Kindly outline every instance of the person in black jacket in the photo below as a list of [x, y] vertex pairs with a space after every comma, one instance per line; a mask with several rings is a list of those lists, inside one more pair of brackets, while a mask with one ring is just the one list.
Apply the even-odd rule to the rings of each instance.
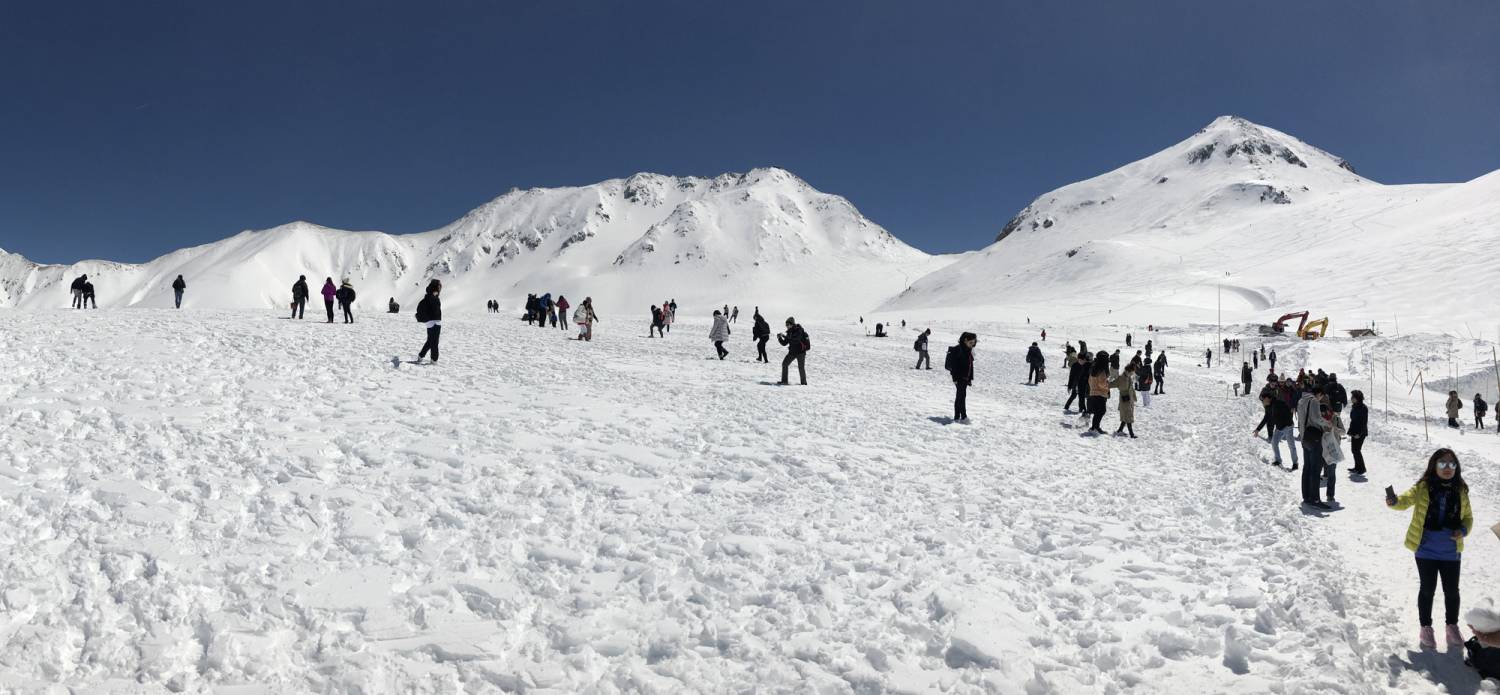
[[969, 419], [966, 409], [966, 389], [971, 385], [974, 373], [973, 362], [973, 350], [977, 343], [977, 336], [971, 332], [963, 332], [949, 359], [950, 373], [955, 384], [954, 422], [968, 423]]
[[1086, 353], [1080, 352], [1076, 354], [1074, 363], [1069, 367], [1068, 385], [1070, 394], [1064, 408], [1064, 413], [1069, 413], [1074, 400], [1078, 400], [1080, 412], [1084, 411], [1087, 403], [1087, 382], [1089, 359]]
[[1026, 361], [1028, 365], [1028, 385], [1033, 385], [1037, 383], [1036, 379], [1041, 366], [1044, 362], [1044, 357], [1037, 343], [1034, 341], [1028, 349], [1026, 357]]
[[1241, 373], [1241, 380], [1244, 396], [1248, 396], [1252, 385], [1253, 375], [1249, 362], [1243, 362]]
[[400, 309], [400, 306], [392, 296], [388, 301], [388, 313], [393, 313], [391, 314], [399, 313]]
[[1348, 394], [1346, 390], [1342, 385], [1337, 382], [1337, 373], [1329, 373], [1325, 385], [1325, 390], [1329, 398], [1329, 402], [1331, 407], [1335, 413], [1341, 413], [1344, 408], [1348, 403]]
[[1487, 412], [1487, 404], [1482, 398], [1481, 394], [1476, 393], [1473, 401], [1473, 405], [1475, 416], [1476, 428], [1481, 430], [1485, 429], [1483, 420]]
[[186, 287], [184, 278], [180, 273], [174, 281], [172, 285], [174, 292], [174, 298], [175, 308], [180, 309], [183, 295]]
[[931, 370], [929, 347], [930, 329], [926, 329], [919, 335], [914, 344], [914, 349], [918, 354], [918, 359], [913, 369], [921, 369], [926, 362], [926, 369]]
[[757, 307], [753, 316], [752, 339], [757, 343], [757, 362], [769, 363], [769, 359], [766, 352], [766, 345], [770, 337], [770, 330], [768, 322], [764, 320]]
[[[1259, 394], [1266, 412], [1261, 423], [1266, 426], [1270, 435], [1270, 444], [1273, 450], [1273, 460], [1272, 465], [1281, 466], [1280, 443], [1285, 440], [1293, 463], [1291, 470], [1296, 470], [1299, 462], [1294, 439], [1293, 417], [1291, 409], [1283, 399], [1277, 397], [1273, 390], [1268, 387]], [[1257, 426], [1256, 430], [1257, 434], [1261, 426]]]
[[354, 322], [352, 314], [352, 305], [356, 297], [356, 293], [348, 278], [344, 278], [341, 285], [335, 295], [341, 309], [345, 324]]
[[1350, 438], [1354, 466], [1349, 469], [1353, 475], [1366, 475], [1365, 463], [1362, 454], [1362, 446], [1368, 435], [1368, 411], [1364, 401], [1364, 394], [1359, 389], [1351, 392], [1352, 402], [1350, 414], [1350, 423], [1347, 432]]
[[74, 279], [70, 285], [70, 289], [72, 298], [72, 303], [71, 305], [73, 309], [79, 309], [83, 308], [82, 304], [84, 283], [88, 280], [86, 274]]
[[95, 289], [93, 283], [90, 281], [85, 281], [83, 285], [83, 303], [91, 308], [97, 309], [97, 303], [95, 299]]
[[1164, 394], [1164, 376], [1167, 363], [1166, 353], [1164, 350], [1158, 353], [1153, 368], [1155, 383], [1155, 389], [1154, 394]]
[[293, 297], [292, 308], [292, 319], [302, 319], [305, 311], [305, 305], [309, 296], [309, 288], [306, 282], [305, 275], [301, 275], [292, 288]]
[[440, 298], [442, 283], [434, 278], [428, 285], [426, 295], [419, 303], [416, 310], [416, 320], [426, 326], [427, 336], [417, 359], [419, 363], [430, 351], [433, 364], [439, 360], [439, 345], [442, 317]]
[[809, 344], [808, 337], [804, 329], [796, 323], [794, 318], [788, 317], [785, 323], [787, 332], [777, 335], [779, 343], [787, 347], [788, 351], [783, 361], [780, 385], [789, 385], [788, 372], [790, 364], [794, 361], [797, 363], [801, 385], [807, 385], [805, 368], [806, 354]]

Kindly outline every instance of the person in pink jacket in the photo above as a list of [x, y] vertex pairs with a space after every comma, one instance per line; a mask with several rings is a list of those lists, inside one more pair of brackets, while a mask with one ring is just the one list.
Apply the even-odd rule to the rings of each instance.
[[327, 323], [334, 323], [334, 307], [337, 288], [330, 277], [325, 279], [325, 284], [322, 288], [321, 293], [323, 297], [327, 314]]

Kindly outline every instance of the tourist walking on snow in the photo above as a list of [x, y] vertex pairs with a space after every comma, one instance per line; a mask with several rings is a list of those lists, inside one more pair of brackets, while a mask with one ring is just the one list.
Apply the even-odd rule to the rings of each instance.
[[[1269, 389], [1261, 391], [1260, 396], [1265, 412], [1262, 423], [1268, 429], [1270, 445], [1273, 451], [1272, 465], [1280, 467], [1283, 463], [1280, 451], [1280, 444], [1285, 441], [1292, 463], [1291, 470], [1297, 470], [1299, 462], [1294, 434], [1292, 410], [1285, 401], [1279, 398]], [[1261, 429], [1258, 425], [1256, 433]]]
[[1136, 438], [1133, 429], [1135, 392], [1136, 364], [1127, 364], [1123, 372], [1112, 381], [1111, 386], [1119, 391], [1119, 397], [1117, 407], [1119, 415], [1119, 426], [1114, 434], [1118, 436], [1128, 430], [1129, 438]]
[[1452, 428], [1459, 428], [1458, 418], [1461, 412], [1463, 405], [1461, 401], [1457, 395], [1456, 391], [1450, 391], [1446, 404], [1446, 408], [1448, 417], [1448, 425]]
[[1088, 413], [1087, 402], [1087, 392], [1089, 361], [1085, 353], [1079, 352], [1075, 355], [1073, 363], [1069, 368], [1068, 386], [1070, 394], [1064, 408], [1065, 413], [1070, 412], [1070, 407], [1076, 398], [1080, 413]]
[[1037, 343], [1034, 341], [1028, 349], [1026, 357], [1026, 361], [1028, 365], [1028, 385], [1034, 385], [1038, 383], [1037, 379], [1041, 372], [1045, 363], [1045, 358]]
[[719, 359], [722, 361], [729, 353], [723, 346], [724, 342], [728, 340], [731, 334], [727, 318], [716, 309], [713, 313], [713, 324], [709, 334], [710, 339], [713, 343]]
[[1167, 359], [1165, 351], [1158, 353], [1155, 361], [1153, 367], [1155, 386], [1154, 394], [1164, 394], [1164, 376], [1167, 365]]
[[343, 319], [346, 324], [355, 322], [352, 313], [352, 306], [356, 297], [356, 293], [348, 278], [344, 278], [340, 286], [336, 292], [336, 297], [342, 311]]
[[651, 316], [651, 323], [648, 329], [648, 337], [652, 338], [660, 336], [664, 338], [664, 311], [656, 305], [652, 305], [650, 310]]
[[1420, 645], [1424, 648], [1436, 648], [1436, 643], [1432, 625], [1432, 607], [1438, 581], [1441, 580], [1445, 603], [1445, 635], [1448, 648], [1462, 646], [1464, 641], [1457, 626], [1460, 604], [1459, 579], [1464, 540], [1474, 526], [1467, 484], [1463, 480], [1459, 461], [1452, 449], [1440, 448], [1431, 455], [1425, 471], [1413, 487], [1398, 496], [1388, 487], [1386, 505], [1395, 510], [1413, 509], [1404, 540], [1405, 547], [1414, 553], [1419, 578], [1418, 607]]
[[83, 308], [83, 288], [84, 284], [87, 280], [87, 274], [77, 276], [70, 284], [71, 301], [71, 306], [74, 310]]
[[83, 304], [91, 308], [97, 309], [97, 303], [95, 297], [95, 287], [91, 281], [85, 280], [83, 287], [83, 296], [82, 298]]
[[918, 335], [914, 344], [914, 349], [918, 354], [918, 358], [914, 369], [922, 369], [925, 361], [926, 369], [931, 369], [930, 362], [929, 345], [930, 329], [926, 329]]
[[778, 341], [781, 345], [787, 346], [788, 351], [783, 361], [780, 385], [789, 385], [788, 376], [789, 365], [794, 361], [797, 363], [801, 385], [807, 385], [805, 368], [806, 354], [810, 347], [810, 341], [805, 331], [792, 317], [788, 317], [785, 323], [787, 332], [777, 335]]
[[[1302, 503], [1320, 509], [1331, 509], [1330, 505], [1321, 500], [1319, 488], [1325, 467], [1323, 435], [1332, 429], [1331, 415], [1322, 386], [1314, 386], [1310, 392], [1305, 393], [1297, 404], [1296, 419], [1302, 441], [1303, 457], [1306, 462], [1301, 479]], [[1329, 479], [1328, 502], [1333, 502], [1333, 478]]]
[[1252, 386], [1253, 374], [1249, 363], [1244, 361], [1241, 372], [1241, 380], [1243, 391], [1243, 396], [1248, 396]]
[[1362, 454], [1362, 446], [1368, 434], [1368, 410], [1364, 402], [1364, 394], [1359, 390], [1354, 390], [1351, 394], [1353, 401], [1350, 412], [1350, 422], [1348, 432], [1351, 443], [1351, 450], [1355, 465], [1349, 469], [1353, 475], [1366, 475], [1365, 463]]
[[1088, 391], [1088, 406], [1092, 419], [1089, 433], [1105, 434], [1100, 426], [1107, 410], [1107, 403], [1110, 393], [1110, 381], [1108, 356], [1101, 350], [1096, 356], [1094, 363], [1090, 369], [1087, 383]]
[[1211, 368], [1212, 364], [1212, 360], [1213, 354], [1211, 348], [1205, 348], [1205, 360], [1207, 368]]
[[764, 320], [757, 307], [753, 316], [752, 338], [756, 342], [757, 350], [757, 362], [769, 363], [769, 359], [766, 352], [766, 345], [770, 337], [770, 331], [769, 324]]
[[310, 294], [305, 275], [301, 275], [292, 288], [293, 301], [292, 304], [292, 319], [302, 319], [304, 316], [305, 306]]
[[427, 287], [425, 296], [417, 305], [415, 317], [418, 322], [423, 323], [426, 329], [426, 339], [420, 351], [417, 359], [418, 363], [430, 353], [432, 363], [436, 363], [439, 358], [439, 347], [442, 319], [440, 296], [442, 286], [440, 280], [432, 279]]
[[950, 373], [955, 385], [954, 422], [969, 423], [966, 407], [966, 393], [973, 380], [974, 372], [973, 350], [977, 344], [977, 335], [971, 332], [962, 332], [957, 345], [951, 347], [945, 359], [945, 367]]
[[327, 323], [334, 323], [334, 307], [337, 294], [337, 287], [333, 282], [331, 277], [327, 277], [324, 285], [321, 290], [321, 294], [324, 300], [327, 317]]
[[730, 323], [736, 323], [739, 313], [738, 307], [734, 306], [731, 313], [729, 320]]
[[576, 340], [588, 341], [591, 342], [592, 334], [592, 326], [598, 319], [594, 311], [590, 297], [587, 296], [575, 313], [575, 320], [579, 328], [579, 334]]
[[1484, 430], [1485, 428], [1483, 421], [1487, 411], [1487, 404], [1483, 399], [1481, 394], [1476, 393], [1473, 402], [1473, 406], [1475, 414], [1476, 429]]
[[172, 287], [174, 294], [174, 304], [175, 308], [180, 309], [186, 285], [183, 277], [180, 273], [173, 282]]
[[1274, 349], [1272, 349], [1269, 354], [1268, 359], [1270, 367], [1270, 372], [1276, 372], [1276, 366], [1277, 356]]
[[561, 330], [567, 330], [568, 326], [568, 322], [567, 311], [570, 307], [570, 305], [564, 296], [560, 295], [557, 301], [556, 305], [558, 313], [558, 324]]

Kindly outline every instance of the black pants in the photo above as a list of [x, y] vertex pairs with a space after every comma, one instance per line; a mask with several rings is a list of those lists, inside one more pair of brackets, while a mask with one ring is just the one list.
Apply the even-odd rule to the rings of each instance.
[[305, 311], [306, 298], [294, 300], [292, 307], [292, 319], [302, 319]]
[[1476, 420], [1476, 429], [1484, 429], [1483, 419], [1483, 415], [1476, 415], [1475, 422]]
[[757, 339], [757, 350], [758, 352], [757, 361], [769, 363], [769, 359], [766, 350], [766, 345], [768, 341], [769, 337], [762, 337]]
[[1418, 608], [1420, 625], [1429, 628], [1432, 624], [1432, 607], [1437, 583], [1440, 576], [1445, 600], [1445, 625], [1457, 625], [1460, 602], [1459, 581], [1461, 562], [1457, 560], [1447, 561], [1416, 558], [1419, 577]]
[[966, 392], [969, 384], [959, 381], [955, 381], [956, 392], [954, 406], [954, 420], [960, 420], [967, 419], [966, 402]]
[[805, 353], [793, 353], [789, 352], [783, 360], [781, 380], [780, 383], [785, 384], [789, 383], [788, 376], [789, 367], [794, 360], [797, 363], [801, 385], [807, 385], [805, 367], [805, 361], [806, 357]]
[[1071, 406], [1076, 399], [1079, 405], [1080, 412], [1086, 411], [1087, 405], [1087, 398], [1083, 390], [1075, 387], [1070, 392], [1069, 398], [1065, 404], [1065, 411]]
[[[1325, 467], [1325, 461], [1322, 451], [1321, 436], [1315, 436], [1313, 446], [1307, 446], [1304, 439], [1303, 453], [1304, 459], [1303, 463], [1304, 467], [1301, 478], [1301, 491], [1303, 502], [1309, 503], [1320, 501], [1320, 494], [1319, 490], [1321, 478]], [[1330, 496], [1332, 493], [1332, 485], [1330, 485]]]
[[327, 317], [327, 322], [331, 323], [334, 322], [334, 301], [325, 299], [325, 306]]
[[1088, 402], [1089, 412], [1092, 412], [1092, 419], [1091, 430], [1103, 432], [1100, 426], [1107, 410], [1107, 397], [1103, 396], [1088, 396]]
[[175, 308], [180, 309], [181, 304], [183, 295], [183, 290], [174, 290], [174, 300]]
[[1364, 460], [1362, 454], [1362, 448], [1365, 436], [1351, 436], [1351, 450], [1354, 461], [1354, 472], [1358, 474], [1364, 474], [1366, 471]]
[[914, 369], [921, 369], [924, 365], [924, 361], [927, 369], [931, 369], [930, 354], [927, 349], [918, 350], [918, 358]]
[[89, 305], [88, 308], [97, 308], [97, 304], [95, 300], [95, 296], [91, 294], [84, 294], [83, 300], [86, 305]]
[[727, 357], [728, 352], [723, 346], [723, 341], [714, 341], [714, 345], [717, 353], [720, 360], [723, 360], [726, 355]]
[[427, 328], [427, 338], [419, 353], [419, 360], [426, 356], [430, 350], [432, 362], [438, 361], [439, 355], [439, 344], [441, 325]]
[[345, 303], [341, 305], [344, 322], [346, 323], [353, 323], [352, 308], [350, 304]]
[[1034, 363], [1029, 365], [1028, 374], [1028, 383], [1035, 383], [1038, 370], [1038, 365]]
[[1164, 374], [1159, 373], [1155, 377], [1155, 387], [1154, 394], [1164, 394]]
[[1250, 395], [1252, 385], [1251, 381], [1243, 381], [1243, 391], [1242, 395], [1246, 396]]
[[1459, 428], [1459, 424], [1456, 417], [1450, 417], [1448, 420], [1448, 426], [1455, 429]]

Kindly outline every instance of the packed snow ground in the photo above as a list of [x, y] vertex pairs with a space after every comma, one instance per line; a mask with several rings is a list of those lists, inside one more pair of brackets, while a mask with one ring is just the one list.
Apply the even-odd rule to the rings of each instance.
[[[1152, 336], [1172, 359], [1164, 395], [1137, 409], [1137, 440], [1085, 437], [1075, 417], [1062, 415], [1064, 339], [1115, 348], [1124, 330], [1048, 327], [1049, 383], [1026, 387], [1023, 359], [1034, 325], [935, 325], [932, 371], [912, 371], [914, 325], [883, 341], [846, 322], [811, 322], [810, 387], [775, 387], [779, 366], [754, 364], [748, 319], [736, 324], [729, 360], [713, 360], [706, 322], [683, 320], [667, 339], [648, 339], [641, 316], [604, 315], [591, 344], [499, 315], [454, 316], [446, 323], [441, 364], [391, 366], [392, 356], [412, 357], [423, 335], [408, 313], [331, 325], [257, 313], [144, 310], [0, 313], [0, 346], [12, 358], [0, 375], [0, 685], [24, 691], [352, 692], [630, 692], [1365, 693], [1490, 692], [1449, 653], [1415, 653], [1415, 570], [1401, 540], [1408, 516], [1383, 509], [1381, 488], [1410, 485], [1437, 443], [1454, 444], [1464, 462], [1478, 525], [1465, 557], [1464, 608], [1500, 592], [1492, 572], [1500, 544], [1486, 529], [1496, 519], [1500, 438], [1434, 429], [1429, 446], [1406, 400], [1389, 423], [1373, 414], [1367, 483], [1340, 482], [1341, 511], [1311, 516], [1298, 509], [1297, 476], [1269, 466], [1267, 444], [1250, 436], [1260, 412], [1250, 399], [1227, 396], [1234, 367], [1194, 367], [1209, 328], [1167, 330]], [[941, 367], [942, 352], [964, 328], [981, 333], [968, 425], [949, 424], [952, 389]], [[1349, 382], [1365, 343], [1280, 344], [1284, 365], [1336, 363]], [[1414, 355], [1437, 343], [1403, 338]]]

